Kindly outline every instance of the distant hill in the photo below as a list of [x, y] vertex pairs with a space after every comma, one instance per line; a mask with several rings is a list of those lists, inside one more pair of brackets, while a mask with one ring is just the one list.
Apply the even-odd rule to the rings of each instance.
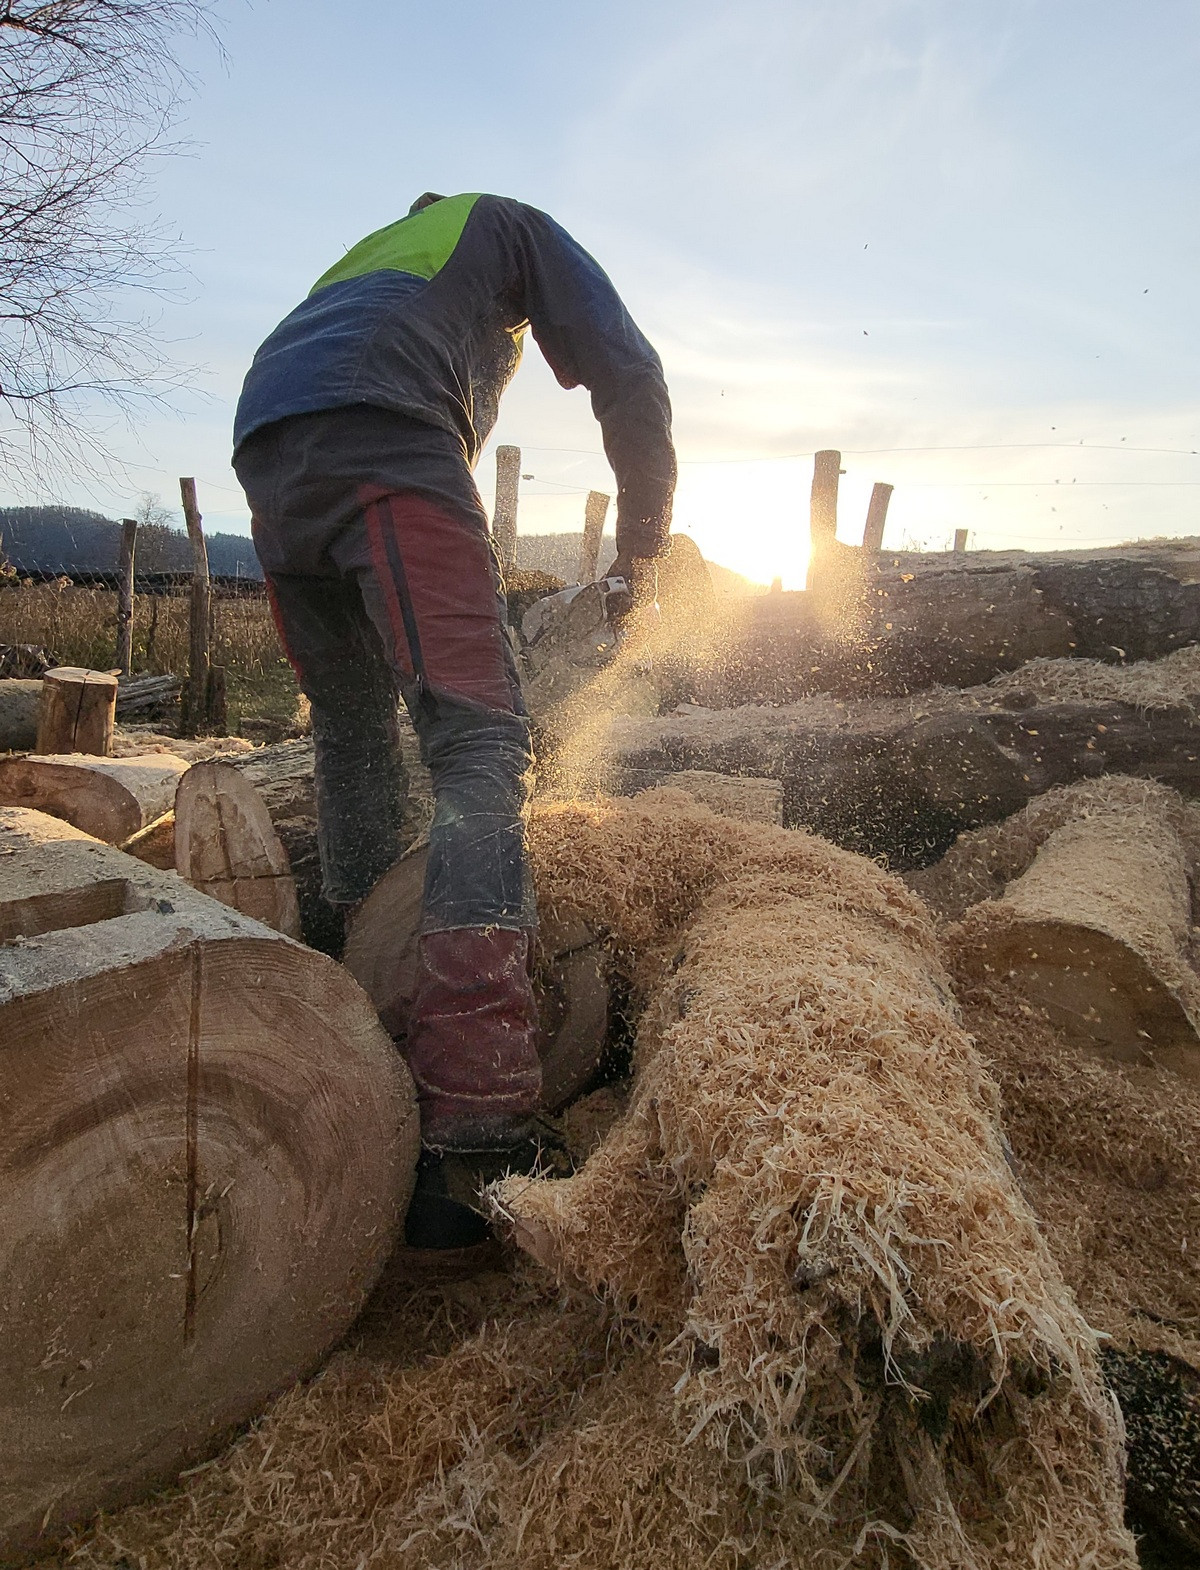
[[[518, 535], [516, 556], [519, 567], [551, 573], [567, 583], [576, 583], [583, 535], [581, 531], [538, 535]], [[742, 595], [762, 592], [762, 588], [736, 572], [712, 562], [707, 562], [718, 595]], [[615, 537], [607, 532], [602, 538], [599, 561], [602, 573], [616, 554]]]
[[[120, 525], [98, 512], [68, 507], [15, 507], [0, 510], [0, 555], [20, 570], [71, 573], [116, 570], [119, 558]], [[548, 572], [568, 583], [576, 582], [583, 535], [577, 532], [517, 536], [517, 566]], [[184, 530], [153, 525], [139, 536], [138, 567], [145, 572], [187, 572], [191, 565], [190, 545]], [[210, 571], [217, 576], [262, 578], [263, 574], [251, 540], [245, 536], [217, 533], [206, 536]], [[718, 594], [737, 595], [761, 592], [761, 588], [735, 572], [710, 562], [709, 567]], [[605, 533], [598, 557], [603, 571], [615, 556], [615, 536]]]
[[[113, 571], [119, 563], [120, 524], [96, 512], [71, 507], [17, 507], [0, 510], [0, 554], [19, 570], [72, 572]], [[262, 577], [262, 570], [249, 537], [217, 533], [206, 536], [210, 571], [217, 576]], [[139, 554], [139, 566], [146, 571], [189, 571], [192, 557], [186, 533], [180, 529], [157, 527], [147, 531], [143, 549]]]

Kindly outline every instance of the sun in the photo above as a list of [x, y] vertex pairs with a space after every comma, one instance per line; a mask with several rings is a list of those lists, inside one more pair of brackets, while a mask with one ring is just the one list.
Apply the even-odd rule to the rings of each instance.
[[691, 536], [706, 559], [736, 571], [757, 584], [767, 585], [781, 577], [784, 589], [804, 589], [809, 555], [808, 491], [810, 467], [796, 460], [731, 463], [683, 463], [675, 498], [673, 529]]

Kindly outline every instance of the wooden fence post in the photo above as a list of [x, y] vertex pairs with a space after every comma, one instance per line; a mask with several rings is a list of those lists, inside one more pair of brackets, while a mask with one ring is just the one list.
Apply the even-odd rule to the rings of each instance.
[[841, 459], [840, 450], [821, 450], [814, 455], [814, 469], [810, 502], [810, 553], [806, 583], [807, 589], [812, 590], [818, 586], [822, 574], [826, 572], [835, 551], [837, 520], [837, 504]]
[[888, 508], [893, 489], [891, 484], [876, 482], [873, 487], [868, 510], [863, 540], [863, 549], [866, 554], [878, 554], [881, 550]]
[[610, 501], [610, 495], [592, 490], [588, 495], [585, 510], [585, 524], [578, 573], [578, 581], [582, 586], [596, 581], [598, 569], [598, 560], [605, 520]]
[[955, 530], [953, 550], [955, 554], [965, 554], [967, 549], [968, 530], [964, 528], [960, 528]]
[[117, 634], [116, 663], [122, 675], [128, 676], [131, 670], [132, 656], [135, 545], [138, 525], [136, 519], [123, 519], [120, 546], [117, 615]]
[[203, 532], [201, 515], [198, 508], [194, 478], [180, 478], [180, 489], [185, 522], [192, 548], [193, 564], [190, 610], [189, 668], [183, 729], [185, 734], [198, 734], [205, 720], [208, 694], [210, 582], [207, 555]]
[[515, 564], [516, 548], [518, 492], [520, 474], [521, 450], [515, 446], [499, 446], [496, 451], [496, 484], [492, 531], [495, 546], [502, 570], [508, 570]]

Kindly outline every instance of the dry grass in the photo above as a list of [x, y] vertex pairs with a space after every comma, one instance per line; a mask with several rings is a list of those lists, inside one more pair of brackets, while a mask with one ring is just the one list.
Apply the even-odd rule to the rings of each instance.
[[[106, 670], [114, 664], [116, 635], [116, 593], [105, 589], [80, 587], [63, 580], [57, 583], [0, 590], [0, 643], [33, 643], [48, 648], [61, 663]], [[213, 598], [211, 660], [244, 675], [264, 675], [279, 666], [284, 659], [266, 600], [247, 596]], [[138, 672], [181, 674], [187, 670], [189, 637], [189, 601], [186, 594], [172, 595], [140, 595], [135, 598], [133, 669]]]

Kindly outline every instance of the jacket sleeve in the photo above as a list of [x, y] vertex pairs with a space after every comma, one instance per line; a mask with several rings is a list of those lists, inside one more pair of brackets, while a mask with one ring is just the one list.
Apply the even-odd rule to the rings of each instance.
[[623, 554], [644, 557], [660, 555], [667, 547], [677, 469], [671, 434], [671, 407], [659, 357], [633, 321], [608, 277], [592, 257], [546, 214], [521, 205], [520, 273], [524, 308], [532, 333], [561, 386], [568, 389], [583, 384], [590, 392], [593, 411], [601, 427], [604, 449], [617, 481], [617, 549]]

